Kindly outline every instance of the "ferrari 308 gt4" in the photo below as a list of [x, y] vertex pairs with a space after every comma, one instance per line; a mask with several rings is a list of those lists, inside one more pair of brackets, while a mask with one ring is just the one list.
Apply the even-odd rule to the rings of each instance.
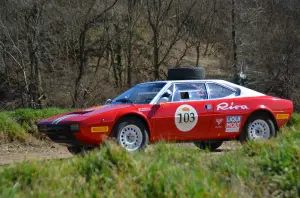
[[175, 142], [190, 141], [200, 148], [217, 149], [225, 141], [238, 139], [243, 142], [247, 140], [262, 139], [268, 139], [276, 136], [278, 129], [286, 124], [291, 117], [293, 110], [293, 105], [291, 101], [266, 95], [244, 87], [222, 80], [183, 80], [179, 81], [160, 81], [138, 84], [112, 100], [108, 100], [104, 105], [75, 111], [43, 120], [38, 123], [39, 131], [45, 134], [55, 142], [66, 145], [70, 152], [76, 153], [87, 147], [96, 147], [109, 137], [114, 137], [122, 147], [129, 151], [133, 151], [145, 148], [149, 142], [154, 142], [162, 140]]

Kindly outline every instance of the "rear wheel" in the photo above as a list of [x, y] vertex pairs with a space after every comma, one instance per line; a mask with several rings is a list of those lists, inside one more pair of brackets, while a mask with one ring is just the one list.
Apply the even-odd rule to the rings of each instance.
[[270, 116], [266, 115], [262, 114], [263, 115], [254, 115], [250, 117], [244, 127], [242, 132], [240, 136], [240, 141], [243, 143], [247, 141], [247, 140], [266, 139], [264, 140], [269, 139], [276, 136], [276, 129], [274, 123], [269, 117]]
[[222, 145], [223, 141], [201, 141], [197, 142], [194, 142], [195, 145], [199, 148], [203, 150], [209, 149], [207, 150], [213, 151], [217, 149]]
[[134, 117], [129, 117], [120, 121], [118, 125], [117, 126], [117, 140], [118, 144], [119, 144], [128, 151], [134, 151], [144, 149], [147, 147], [149, 140], [148, 131], [147, 133], [147, 128], [143, 122], [139, 119]]

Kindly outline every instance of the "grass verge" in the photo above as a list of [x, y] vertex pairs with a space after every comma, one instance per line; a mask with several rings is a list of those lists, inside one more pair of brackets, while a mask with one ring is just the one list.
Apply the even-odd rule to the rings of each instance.
[[70, 109], [48, 108], [44, 109], [37, 110], [29, 109], [19, 109], [14, 111], [10, 111], [0, 112], [0, 140], [3, 141], [13, 141], [15, 140], [26, 141], [30, 139], [31, 135], [38, 137], [37, 128], [35, 124], [38, 121], [45, 118], [55, 115], [70, 111]]
[[300, 124], [296, 122], [292, 126], [284, 128], [280, 136], [265, 142], [250, 142], [237, 150], [220, 154], [203, 152], [193, 147], [182, 147], [171, 144], [159, 143], [143, 152], [129, 153], [124, 151], [112, 143], [109, 143], [100, 150], [96, 150], [83, 157], [79, 156], [70, 159], [28, 162], [14, 164], [0, 168], [0, 197], [124, 197], [300, 197], [300, 152]]

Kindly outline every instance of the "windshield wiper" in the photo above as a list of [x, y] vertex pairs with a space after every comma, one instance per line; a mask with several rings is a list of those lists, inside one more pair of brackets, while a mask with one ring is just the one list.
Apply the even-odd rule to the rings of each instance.
[[131, 100], [126, 98], [124, 98], [116, 100], [116, 102], [122, 102], [125, 103], [123, 102], [128, 103], [134, 104]]

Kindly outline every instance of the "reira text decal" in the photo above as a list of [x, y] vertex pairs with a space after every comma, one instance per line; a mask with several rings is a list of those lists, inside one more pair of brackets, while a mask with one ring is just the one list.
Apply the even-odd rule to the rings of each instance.
[[243, 109], [243, 110], [250, 109], [246, 106], [248, 105], [234, 105], [233, 101], [230, 105], [226, 102], [224, 102], [217, 105], [217, 110], [236, 110]]

